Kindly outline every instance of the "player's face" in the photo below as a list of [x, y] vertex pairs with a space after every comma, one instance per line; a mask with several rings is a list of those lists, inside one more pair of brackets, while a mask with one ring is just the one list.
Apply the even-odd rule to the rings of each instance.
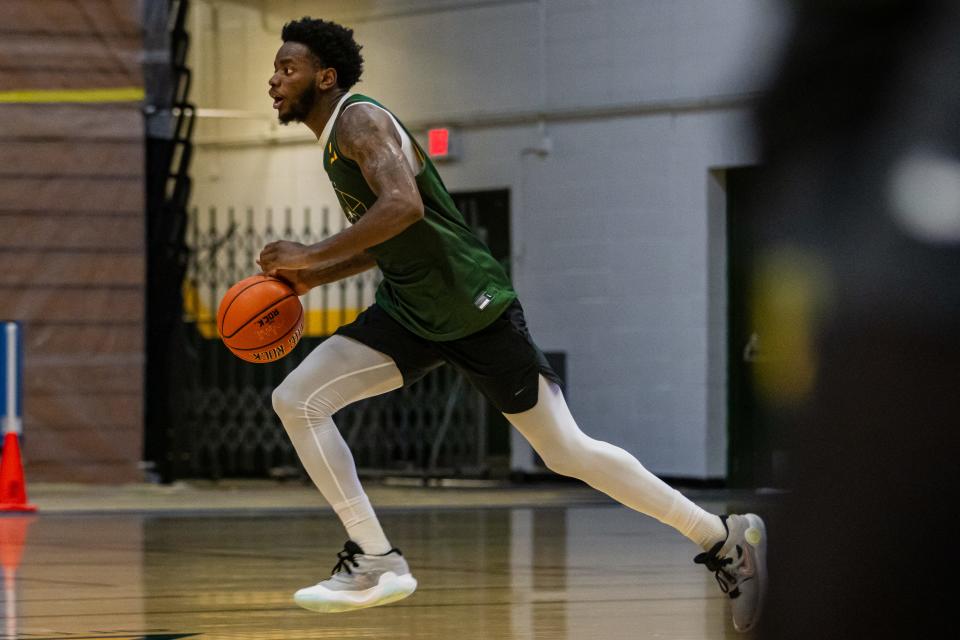
[[278, 112], [278, 118], [281, 124], [304, 121], [313, 107], [317, 97], [316, 80], [317, 70], [307, 47], [299, 43], [287, 42], [277, 52], [274, 63], [274, 73], [269, 82], [269, 95], [274, 99], [273, 106]]

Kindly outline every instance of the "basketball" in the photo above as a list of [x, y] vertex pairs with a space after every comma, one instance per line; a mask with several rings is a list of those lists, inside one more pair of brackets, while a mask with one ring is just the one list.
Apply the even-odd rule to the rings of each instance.
[[243, 360], [255, 363], [268, 363], [276, 361], [290, 353], [300, 340], [303, 327], [304, 311], [298, 296], [288, 284], [276, 278], [259, 274], [244, 279], [232, 286], [220, 302], [217, 317], [217, 326], [220, 337], [229, 350]]

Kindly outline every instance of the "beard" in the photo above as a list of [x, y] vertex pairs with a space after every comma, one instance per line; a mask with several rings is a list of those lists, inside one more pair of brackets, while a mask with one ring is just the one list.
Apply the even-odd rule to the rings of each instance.
[[316, 85], [310, 84], [295, 100], [291, 101], [285, 114], [278, 114], [279, 123], [285, 125], [294, 122], [303, 122], [309, 114], [316, 100]]

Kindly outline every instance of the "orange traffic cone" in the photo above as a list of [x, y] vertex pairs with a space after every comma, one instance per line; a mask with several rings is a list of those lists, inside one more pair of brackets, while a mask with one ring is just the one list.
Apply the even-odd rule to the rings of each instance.
[[4, 438], [3, 454], [0, 463], [0, 512], [36, 512], [36, 506], [27, 503], [25, 482], [20, 453], [18, 437], [14, 432], [7, 432]]

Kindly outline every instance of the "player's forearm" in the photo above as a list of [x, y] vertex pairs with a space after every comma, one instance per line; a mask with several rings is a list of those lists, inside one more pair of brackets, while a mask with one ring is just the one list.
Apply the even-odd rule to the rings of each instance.
[[410, 226], [423, 218], [422, 203], [414, 203], [401, 198], [380, 197], [373, 206], [356, 223], [340, 232], [308, 248], [310, 261], [318, 266], [337, 263], [342, 260], [355, 256], [400, 234]]
[[318, 286], [331, 283], [368, 270], [376, 266], [375, 258], [365, 253], [360, 253], [330, 265], [309, 267], [300, 271], [300, 279], [312, 288]]

